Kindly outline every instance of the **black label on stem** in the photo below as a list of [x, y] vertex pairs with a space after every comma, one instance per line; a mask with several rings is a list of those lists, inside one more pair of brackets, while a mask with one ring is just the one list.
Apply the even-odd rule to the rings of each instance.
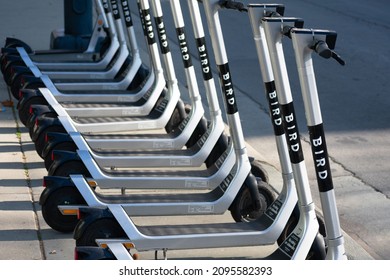
[[272, 122], [274, 130], [275, 136], [279, 136], [284, 134], [282, 114], [276, 91], [274, 81], [269, 82], [265, 83], [266, 92], [266, 96], [269, 104], [270, 115]]
[[287, 141], [289, 149], [290, 158], [292, 163], [297, 164], [303, 161], [304, 159], [300, 138], [298, 127], [296, 119], [294, 107], [292, 102], [281, 106], [282, 111], [283, 115], [285, 131]]
[[209, 58], [206, 46], [205, 38], [203, 36], [202, 38], [198, 38], [196, 39], [196, 43], [198, 51], [199, 57], [201, 64], [203, 79], [207, 81], [213, 78], [211, 71]]
[[238, 111], [236, 99], [235, 95], [232, 81], [228, 63], [227, 63], [223, 65], [218, 65], [219, 74], [220, 80], [221, 85], [225, 100], [227, 114], [233, 114], [237, 112]]
[[155, 43], [155, 36], [154, 32], [151, 18], [150, 11], [149, 9], [145, 10], [142, 10], [144, 25], [145, 33], [147, 37], [148, 44], [151, 45]]
[[192, 66], [192, 62], [186, 37], [185, 30], [182, 26], [181, 28], [176, 28], [177, 38], [178, 36], [179, 47], [181, 52], [182, 58], [184, 65], [185, 68], [188, 68]]
[[326, 142], [324, 133], [323, 124], [318, 125], [314, 126], [308, 126], [309, 132], [313, 158], [315, 166], [316, 174], [318, 185], [320, 192], [326, 192], [333, 189], [333, 183], [332, 179], [330, 166]]
[[124, 17], [125, 22], [127, 27], [129, 27], [133, 26], [133, 24], [130, 10], [128, 5], [128, 1], [126, 0], [121, 0], [121, 4]]
[[117, 0], [111, 0], [111, 6], [113, 15], [116, 20], [120, 18], [120, 16], [118, 4]]
[[167, 54], [170, 50], [169, 47], [168, 40], [165, 28], [164, 22], [162, 17], [156, 17], [155, 20], [159, 36], [160, 47], [161, 51], [163, 54]]

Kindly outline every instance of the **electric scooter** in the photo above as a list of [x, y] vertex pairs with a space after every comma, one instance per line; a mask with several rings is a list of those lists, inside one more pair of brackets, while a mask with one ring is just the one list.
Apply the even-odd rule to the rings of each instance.
[[309, 132], [312, 154], [314, 160], [317, 180], [318, 185], [326, 232], [326, 236], [327, 252], [326, 259], [347, 259], [346, 252], [344, 246], [344, 238], [341, 230], [337, 208], [334, 188], [332, 178], [323, 124], [312, 59], [312, 54], [315, 53], [326, 59], [333, 58], [342, 65], [346, 64], [334, 51], [337, 34], [335, 31], [311, 29], [292, 29], [290, 32], [295, 54], [303, 99], [305, 108], [307, 124]]

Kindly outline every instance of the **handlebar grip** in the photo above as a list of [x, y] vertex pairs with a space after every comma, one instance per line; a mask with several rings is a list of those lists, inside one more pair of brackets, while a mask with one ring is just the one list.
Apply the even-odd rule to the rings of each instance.
[[221, 1], [220, 2], [220, 6], [227, 9], [231, 9], [241, 11], [247, 11], [247, 9], [243, 3], [234, 1], [227, 0], [223, 0]]

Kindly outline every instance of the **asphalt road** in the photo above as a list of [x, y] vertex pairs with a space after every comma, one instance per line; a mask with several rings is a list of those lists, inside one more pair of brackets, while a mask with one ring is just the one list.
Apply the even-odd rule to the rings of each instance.
[[[384, 0], [360, 1], [333, 0], [329, 1], [299, 0], [280, 1], [286, 8], [285, 15], [304, 18], [305, 27], [334, 30], [338, 33], [338, 37], [335, 50], [346, 62], [346, 66], [341, 66], [334, 60], [327, 60], [314, 56], [314, 64], [329, 152], [332, 160], [332, 169], [342, 227], [362, 245], [378, 259], [390, 259], [390, 249], [387, 244], [390, 240], [390, 189], [388, 182], [390, 177], [388, 160], [390, 156], [390, 113], [389, 109], [390, 101], [390, 75], [387, 68], [390, 63], [389, 37], [390, 21], [387, 14], [390, 9], [390, 2]], [[268, 114], [256, 52], [248, 17], [246, 13], [225, 10], [220, 12], [221, 21], [233, 79], [240, 109], [240, 98], [245, 105], [248, 99], [256, 105], [259, 111], [253, 111], [241, 107], [240, 113], [246, 141], [262, 154], [269, 163], [278, 166], [278, 159], [275, 155], [274, 141], [269, 119], [264, 120], [260, 112]], [[304, 141], [308, 140], [304, 110], [291, 43], [287, 38], [283, 42], [289, 77], [301, 133]], [[306, 158], [308, 169], [313, 165], [308, 155]], [[166, 7], [165, 14], [169, 14], [168, 1], [162, 1]], [[259, 1], [242, 1], [246, 3], [259, 3]], [[316, 185], [315, 179], [311, 177], [312, 186]]]

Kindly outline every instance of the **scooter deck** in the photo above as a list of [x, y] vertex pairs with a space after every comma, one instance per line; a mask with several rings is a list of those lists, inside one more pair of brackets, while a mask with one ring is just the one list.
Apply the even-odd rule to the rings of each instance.
[[[119, 195], [106, 195], [95, 193], [100, 202], [109, 204], [113, 204], [134, 205], [147, 203], [148, 204], [155, 204], [184, 203], [190, 203], [202, 201], [202, 203], [213, 202], [220, 198], [224, 193], [219, 187], [209, 192], [204, 192], [168, 193], [131, 193], [130, 189], [129, 194]], [[132, 215], [133, 213], [132, 209], [130, 209], [128, 214]], [[123, 206], [124, 210], [127, 211], [126, 206]]]
[[167, 225], [145, 226], [138, 226], [137, 229], [143, 234], [150, 236], [158, 236], [181, 235], [206, 234], [225, 233], [241, 233], [258, 231], [262, 231], [268, 227], [268, 222], [258, 221], [253, 222], [241, 223], [219, 223], [197, 224], [173, 225]]

